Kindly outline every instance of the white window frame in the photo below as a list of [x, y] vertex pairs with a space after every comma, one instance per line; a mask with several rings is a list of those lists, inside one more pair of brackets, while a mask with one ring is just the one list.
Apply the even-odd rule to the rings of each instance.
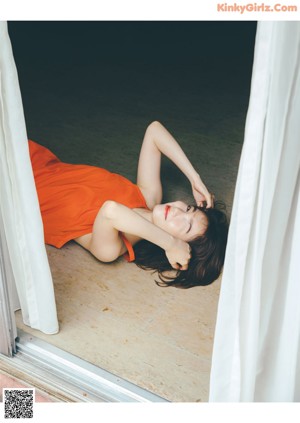
[[14, 314], [12, 307], [10, 298], [11, 298], [9, 287], [12, 286], [13, 278], [13, 272], [9, 258], [8, 249], [5, 237], [4, 224], [0, 213], [0, 353], [11, 357], [16, 351], [16, 345], [15, 340], [17, 331]]

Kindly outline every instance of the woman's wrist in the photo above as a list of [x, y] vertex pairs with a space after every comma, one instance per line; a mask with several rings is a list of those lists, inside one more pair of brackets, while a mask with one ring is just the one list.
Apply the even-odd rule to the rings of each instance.
[[192, 186], [194, 185], [192, 184], [194, 184], [200, 180], [201, 182], [201, 179], [200, 174], [195, 171], [197, 170], [193, 170], [187, 177]]
[[167, 251], [173, 249], [176, 244], [177, 240], [178, 239], [173, 236], [165, 232], [163, 237], [159, 240], [160, 245], [159, 245], [163, 250]]

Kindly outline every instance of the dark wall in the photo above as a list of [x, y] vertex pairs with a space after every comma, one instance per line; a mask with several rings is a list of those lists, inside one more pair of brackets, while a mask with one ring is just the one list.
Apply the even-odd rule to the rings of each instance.
[[75, 64], [84, 61], [101, 63], [105, 62], [118, 63], [126, 62], [135, 63], [168, 64], [175, 63], [203, 63], [206, 59], [211, 60], [222, 57], [232, 60], [238, 56], [247, 56], [253, 49], [253, 43], [256, 27], [256, 22], [201, 22], [149, 21], [141, 22], [130, 21], [112, 22], [108, 21], [88, 22], [58, 22], [54, 21], [46, 22], [28, 22], [9, 22], [9, 32], [13, 44], [16, 60], [23, 61], [50, 63], [54, 60]]

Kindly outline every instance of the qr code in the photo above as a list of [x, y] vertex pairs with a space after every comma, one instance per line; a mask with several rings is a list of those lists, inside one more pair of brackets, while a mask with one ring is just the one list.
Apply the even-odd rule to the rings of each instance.
[[3, 389], [4, 413], [4, 419], [17, 418], [33, 418], [34, 391], [34, 389], [23, 389], [18, 388], [18, 389]]

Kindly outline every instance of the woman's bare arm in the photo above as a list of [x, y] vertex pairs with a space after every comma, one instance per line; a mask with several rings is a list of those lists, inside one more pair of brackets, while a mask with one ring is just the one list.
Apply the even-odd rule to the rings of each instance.
[[113, 201], [106, 201], [101, 208], [94, 223], [93, 231], [90, 243], [88, 247], [89, 251], [100, 260], [106, 262], [113, 261], [125, 252], [123, 243], [118, 232], [128, 233], [142, 239], [145, 239], [157, 245], [165, 250], [167, 258], [174, 269], [179, 269], [186, 270], [190, 257], [190, 248], [187, 243], [176, 238], [164, 231], [141, 216], [133, 210], [123, 205]]
[[150, 209], [156, 204], [161, 202], [162, 196], [162, 188], [160, 175], [161, 165], [161, 155], [163, 154], [171, 160], [183, 173], [191, 183], [193, 194], [198, 205], [202, 205], [205, 200], [208, 208], [213, 206], [213, 199], [203, 182], [184, 152], [176, 140], [167, 130], [163, 125], [156, 121], [149, 125], [146, 131], [141, 149], [138, 166], [137, 183], [144, 195]]

